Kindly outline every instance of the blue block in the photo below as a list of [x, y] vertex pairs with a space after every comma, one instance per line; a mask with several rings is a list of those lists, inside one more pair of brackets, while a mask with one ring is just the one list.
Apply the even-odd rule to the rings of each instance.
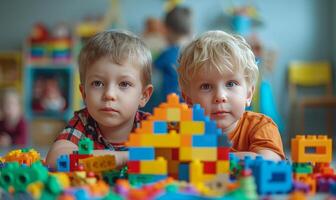
[[87, 200], [91, 199], [90, 195], [88, 191], [89, 190], [87, 190], [83, 188], [79, 188], [74, 191], [74, 195], [75, 199], [80, 199]]
[[70, 164], [69, 155], [61, 155], [57, 160], [56, 165], [57, 171], [62, 172], [70, 172]]
[[239, 165], [242, 166], [243, 169], [246, 170], [250, 169], [251, 171], [254, 168], [256, 161], [254, 158], [253, 160], [251, 156], [245, 156], [244, 159], [239, 160]]
[[189, 176], [189, 163], [180, 163], [178, 167], [178, 178], [181, 182], [183, 180], [189, 182], [190, 177]]
[[231, 141], [229, 140], [226, 134], [220, 134], [222, 135], [217, 135], [217, 141], [218, 147], [231, 147], [232, 145]]
[[205, 125], [205, 132], [204, 134], [208, 135], [208, 134], [212, 135], [216, 135], [217, 133], [217, 126], [215, 121], [211, 120], [210, 119], [209, 117], [205, 117], [205, 121], [204, 119]]
[[168, 193], [164, 193], [154, 199], [159, 200], [194, 200], [211, 200], [215, 199], [226, 200], [233, 200], [232, 198], [228, 198], [224, 197], [219, 198], [207, 197], [200, 195], [190, 193], [176, 192], [166, 192]]
[[168, 127], [167, 122], [163, 121], [156, 121], [153, 123], [154, 129], [154, 134], [167, 134], [168, 130]]
[[193, 121], [204, 121], [205, 119], [204, 109], [199, 105], [201, 104], [195, 104], [193, 107]]
[[193, 135], [192, 138], [192, 146], [195, 147], [217, 147], [217, 135]]
[[282, 161], [276, 162], [268, 160], [264, 160], [261, 158], [256, 158], [254, 166], [252, 170], [257, 186], [257, 192], [262, 195], [265, 194], [270, 194], [287, 193], [291, 191], [293, 185], [292, 174], [292, 167], [289, 162]]
[[154, 160], [155, 158], [155, 149], [152, 147], [130, 147], [129, 150], [129, 160], [133, 161], [144, 160]]

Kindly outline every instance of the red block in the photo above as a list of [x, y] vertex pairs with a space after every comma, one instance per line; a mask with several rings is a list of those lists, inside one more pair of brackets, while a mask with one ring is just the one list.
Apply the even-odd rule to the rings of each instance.
[[230, 148], [228, 147], [218, 147], [217, 150], [217, 159], [220, 160], [229, 160], [229, 154]]
[[206, 174], [216, 174], [216, 161], [205, 161], [203, 167], [203, 173]]
[[79, 159], [83, 159], [85, 158], [92, 157], [92, 154], [71, 154], [69, 155], [70, 163], [70, 171], [78, 171], [79, 169]]
[[179, 160], [179, 149], [177, 148], [172, 148], [172, 160]]
[[140, 161], [128, 161], [127, 163], [128, 169], [128, 173], [130, 173], [139, 174], [140, 172]]

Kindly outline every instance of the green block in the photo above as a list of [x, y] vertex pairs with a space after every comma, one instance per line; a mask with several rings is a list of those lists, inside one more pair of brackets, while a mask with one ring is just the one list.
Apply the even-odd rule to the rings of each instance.
[[144, 184], [151, 183], [167, 178], [167, 176], [165, 175], [161, 175], [143, 174], [129, 174], [128, 177], [128, 179], [131, 185], [135, 185], [136, 186]]
[[15, 180], [16, 176], [15, 175], [15, 170], [19, 168], [19, 163], [17, 162], [7, 162], [5, 167], [1, 168], [0, 171], [0, 187], [7, 191], [8, 192], [9, 187], [14, 185]]
[[107, 196], [106, 196], [101, 200], [122, 200], [125, 199], [121, 196], [117, 194], [112, 191], [110, 191]]
[[313, 173], [313, 168], [311, 164], [309, 163], [294, 163], [293, 166], [293, 171], [294, 173], [303, 174], [309, 174]]
[[46, 167], [40, 162], [35, 162], [29, 167], [20, 167], [15, 169], [14, 172], [15, 176], [13, 186], [15, 190], [15, 192], [24, 191], [26, 190], [27, 186], [31, 183], [38, 181], [44, 182], [48, 177], [48, 171]]
[[78, 153], [82, 155], [85, 154], [92, 154], [93, 150], [93, 141], [91, 139], [87, 138], [84, 138], [79, 141], [78, 148], [79, 148]]

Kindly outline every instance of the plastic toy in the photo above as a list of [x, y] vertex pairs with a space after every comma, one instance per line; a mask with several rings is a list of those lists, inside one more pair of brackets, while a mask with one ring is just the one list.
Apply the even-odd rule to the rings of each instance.
[[172, 94], [167, 96], [167, 102], [154, 109], [154, 114], [147, 120], [142, 122], [142, 126], [133, 133], [130, 134], [129, 142], [127, 144], [129, 147], [129, 156], [130, 160], [128, 163], [130, 179], [134, 178], [147, 177], [143, 180], [156, 180], [161, 177], [164, 178], [169, 176], [194, 183], [200, 182], [212, 179], [216, 174], [228, 174], [229, 170], [229, 163], [228, 156], [230, 145], [226, 135], [222, 134], [221, 130], [216, 128], [215, 122], [212, 121], [204, 115], [204, 111], [198, 104], [192, 108], [188, 108], [186, 104], [180, 103], [176, 94]]

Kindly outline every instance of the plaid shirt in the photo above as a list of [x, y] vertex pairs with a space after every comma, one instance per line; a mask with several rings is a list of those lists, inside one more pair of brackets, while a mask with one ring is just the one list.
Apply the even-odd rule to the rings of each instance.
[[[94, 143], [94, 149], [107, 149], [119, 151], [124, 151], [128, 150], [124, 143], [109, 143], [102, 135], [97, 123], [90, 115], [86, 107], [83, 109], [75, 112], [73, 117], [68, 123], [64, 130], [57, 136], [56, 140], [68, 140], [72, 142], [77, 145], [78, 145], [79, 140], [86, 137], [91, 139]], [[132, 132], [139, 126], [141, 121], [146, 119], [150, 114], [144, 112], [138, 111], [135, 117]]]

